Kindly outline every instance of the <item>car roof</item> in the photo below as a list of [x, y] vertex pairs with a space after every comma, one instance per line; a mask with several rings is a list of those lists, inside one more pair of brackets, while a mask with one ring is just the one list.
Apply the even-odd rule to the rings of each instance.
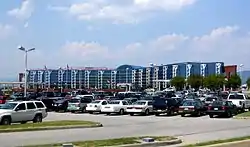
[[41, 102], [42, 104], [42, 101], [11, 101], [8, 103], [22, 103], [35, 102]]

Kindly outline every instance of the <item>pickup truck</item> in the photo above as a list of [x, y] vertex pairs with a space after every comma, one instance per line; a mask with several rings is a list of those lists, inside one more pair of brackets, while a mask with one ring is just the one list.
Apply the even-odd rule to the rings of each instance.
[[233, 104], [237, 106], [235, 107], [239, 108], [237, 109], [242, 111], [244, 112], [246, 109], [250, 110], [250, 100], [247, 95], [246, 95], [242, 93], [232, 93], [234, 94], [229, 94], [227, 99], [228, 101], [232, 101]]

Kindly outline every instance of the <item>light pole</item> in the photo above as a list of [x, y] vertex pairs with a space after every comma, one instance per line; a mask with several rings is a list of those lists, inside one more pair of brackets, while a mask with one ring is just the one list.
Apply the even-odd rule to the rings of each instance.
[[243, 80], [242, 82], [243, 78], [242, 76], [243, 76], [242, 74], [243, 70], [243, 66], [245, 65], [241, 64], [240, 63], [240, 68], [239, 66], [240, 70], [239, 68], [240, 72], [241, 84], [242, 84]]
[[24, 84], [24, 97], [28, 96], [27, 95], [27, 69], [28, 67], [27, 68], [28, 64], [28, 58], [27, 60], [28, 56], [27, 57], [28, 53], [29, 52], [30, 52], [36, 49], [34, 48], [26, 49], [22, 46], [20, 46], [17, 48], [25, 53], [25, 70], [24, 81], [25, 79]]
[[126, 91], [128, 91], [128, 85], [129, 87], [128, 82], [128, 72], [129, 68], [126, 68]]

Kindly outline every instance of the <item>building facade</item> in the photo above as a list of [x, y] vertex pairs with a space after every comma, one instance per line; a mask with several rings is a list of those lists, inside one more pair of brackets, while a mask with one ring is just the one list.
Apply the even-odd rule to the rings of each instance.
[[105, 89], [115, 89], [119, 86], [124, 86], [130, 85], [134, 88], [146, 88], [148, 87], [157, 88], [161, 87], [166, 88], [169, 81], [173, 78], [177, 76], [181, 76], [187, 78], [191, 75], [198, 75], [207, 76], [213, 74], [224, 74], [224, 63], [222, 62], [199, 63], [195, 62], [187, 62], [183, 63], [169, 64], [164, 65], [147, 67], [128, 65], [122, 65], [115, 69], [107, 68], [96, 68], [92, 67], [78, 68], [72, 68], [46, 69], [48, 68], [40, 69], [36, 69], [28, 70], [28, 75], [27, 79], [30, 87], [37, 85], [44, 88], [50, 88], [57, 87], [61, 88], [80, 89], [86, 88]]

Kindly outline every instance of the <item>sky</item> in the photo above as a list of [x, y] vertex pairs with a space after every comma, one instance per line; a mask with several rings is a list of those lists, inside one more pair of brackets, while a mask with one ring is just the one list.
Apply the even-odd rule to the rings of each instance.
[[24, 52], [18, 50], [18, 46], [22, 46], [28, 49], [35, 47], [36, 50], [28, 53], [28, 65], [29, 69], [43, 68], [46, 66], [49, 68], [55, 68], [66, 67], [67, 63], [71, 67], [83, 67], [87, 66], [102, 67], [115, 67], [124, 64], [147, 66], [151, 63], [158, 64], [166, 64], [178, 62], [214, 62], [221, 61], [227, 64], [243, 64], [245, 70], [250, 69], [249, 59], [250, 53], [250, 21], [249, 17], [250, 11], [250, 1], [242, 0], [129, 0], [24, 0], [2, 0], [0, 3], [0, 37], [1, 67], [0, 79], [13, 78], [17, 78], [17, 73], [24, 71]]

